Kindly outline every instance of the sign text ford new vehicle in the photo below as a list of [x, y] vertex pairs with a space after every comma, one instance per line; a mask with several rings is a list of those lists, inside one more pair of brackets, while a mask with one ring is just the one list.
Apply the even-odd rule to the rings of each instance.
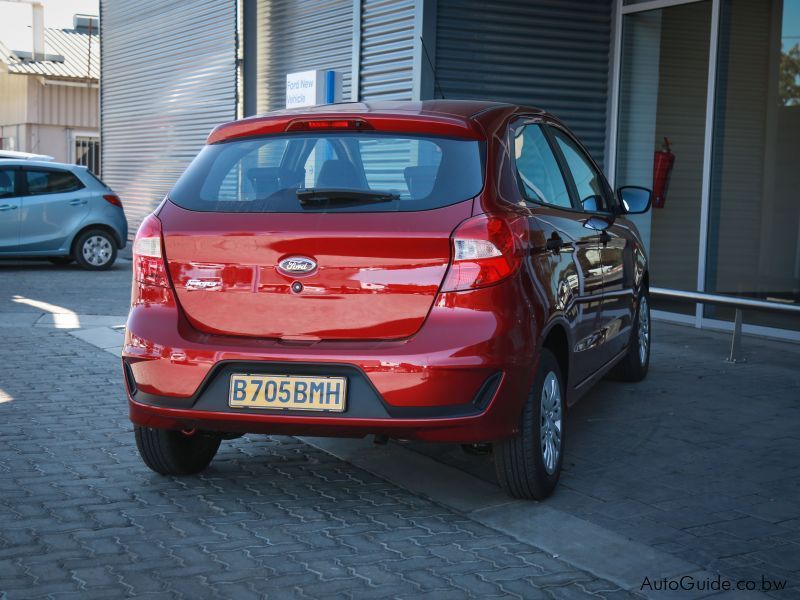
[[414, 103], [340, 104], [251, 118], [219, 126], [158, 209], [142, 223], [135, 241], [132, 303], [123, 353], [125, 379], [138, 447], [147, 466], [162, 474], [189, 474], [208, 466], [223, 439], [246, 433], [390, 437], [470, 444], [492, 442], [499, 481], [515, 497], [542, 498], [554, 490], [564, 453], [565, 411], [596, 381], [614, 367], [624, 380], [639, 381], [647, 372], [650, 348], [647, 259], [638, 233], [625, 214], [647, 211], [651, 193], [643, 188], [623, 188], [614, 193], [579, 141], [555, 118], [537, 109], [490, 102], [429, 101]]

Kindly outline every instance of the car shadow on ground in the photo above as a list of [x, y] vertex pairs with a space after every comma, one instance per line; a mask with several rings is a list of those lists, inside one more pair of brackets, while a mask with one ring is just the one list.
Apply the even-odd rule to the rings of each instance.
[[[568, 445], [564, 461], [561, 485], [563, 486], [565, 474], [579, 467], [580, 461], [576, 462], [574, 447], [582, 448], [588, 445], [590, 440], [602, 430], [603, 426], [600, 419], [594, 419], [593, 414], [598, 411], [593, 396], [608, 386], [623, 385], [616, 382], [603, 381], [578, 403], [569, 408], [565, 422], [565, 440]], [[403, 446], [461, 470], [494, 485], [499, 485], [494, 469], [494, 461], [491, 449], [477, 448], [474, 452], [457, 444], [443, 444], [416, 442], [402, 442]], [[557, 497], [561, 488], [559, 487], [553, 496]]]

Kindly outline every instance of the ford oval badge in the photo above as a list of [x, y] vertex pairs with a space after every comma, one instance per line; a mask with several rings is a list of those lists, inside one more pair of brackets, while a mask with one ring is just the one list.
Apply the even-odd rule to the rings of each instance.
[[317, 269], [317, 262], [309, 257], [297, 256], [292, 256], [284, 259], [279, 262], [277, 268], [282, 274], [293, 276], [299, 276], [311, 274]]

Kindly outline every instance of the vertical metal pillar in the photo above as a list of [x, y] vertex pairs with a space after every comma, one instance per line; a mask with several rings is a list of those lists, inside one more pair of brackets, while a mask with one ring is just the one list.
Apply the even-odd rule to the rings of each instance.
[[243, 117], [251, 116], [258, 113], [257, 100], [258, 72], [258, 13], [257, 0], [243, 0], [241, 5], [242, 11], [241, 23], [242, 23], [241, 39], [243, 64], [241, 73], [243, 79], [241, 88], [243, 95], [242, 103]]
[[742, 309], [736, 307], [735, 315], [734, 329], [729, 358], [728, 361], [734, 363], [742, 361], [741, 354], [742, 319], [743, 317]]

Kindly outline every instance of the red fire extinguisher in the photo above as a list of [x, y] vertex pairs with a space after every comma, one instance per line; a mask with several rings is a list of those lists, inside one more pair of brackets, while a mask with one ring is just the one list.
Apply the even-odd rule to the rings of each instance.
[[671, 150], [671, 145], [668, 138], [664, 136], [664, 142], [661, 150], [654, 152], [653, 175], [653, 206], [656, 208], [663, 208], [665, 203], [672, 168], [675, 160], [675, 156]]

